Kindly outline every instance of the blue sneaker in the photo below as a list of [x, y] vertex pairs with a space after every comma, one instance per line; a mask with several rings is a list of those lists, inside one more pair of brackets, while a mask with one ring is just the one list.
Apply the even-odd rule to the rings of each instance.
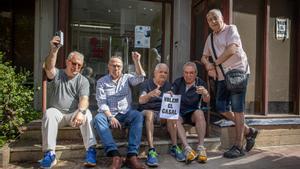
[[156, 149], [150, 149], [148, 152], [146, 163], [148, 166], [153, 167], [157, 167], [158, 165], [158, 161], [157, 157], [158, 155], [156, 151], [154, 150]]
[[43, 168], [47, 169], [52, 167], [57, 163], [55, 154], [53, 153], [50, 152], [52, 151], [49, 151], [44, 154], [44, 158], [39, 161], [40, 163], [40, 167]]
[[86, 152], [86, 156], [84, 164], [85, 167], [95, 167], [96, 165], [96, 155], [97, 153], [95, 148], [93, 147], [89, 147], [87, 151]]
[[185, 156], [181, 149], [176, 145], [177, 146], [173, 146], [169, 149], [169, 153], [173, 156], [174, 156], [177, 161], [181, 162], [185, 161]]

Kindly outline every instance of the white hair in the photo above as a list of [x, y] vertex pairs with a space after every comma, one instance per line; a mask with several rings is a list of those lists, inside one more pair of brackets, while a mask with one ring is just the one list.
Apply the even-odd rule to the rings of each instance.
[[109, 59], [109, 63], [114, 59], [119, 59], [121, 62], [123, 66], [123, 61], [121, 56], [113, 56]]
[[193, 67], [197, 75], [198, 72], [196, 64], [194, 62], [188, 61], [190, 62], [186, 62], [183, 67], [183, 72], [184, 70], [187, 66], [189, 66]]
[[74, 56], [78, 56], [83, 62], [84, 60], [84, 55], [81, 53], [77, 51], [73, 51], [68, 55], [67, 60], [73, 59], [71, 58]]
[[222, 18], [223, 18], [223, 16], [220, 10], [218, 9], [213, 9], [209, 10], [209, 11], [206, 16], [207, 16], [211, 13], [213, 13]]
[[155, 67], [154, 71], [156, 71], [164, 67], [166, 67], [169, 72], [169, 68], [167, 64], [163, 63], [158, 63]]

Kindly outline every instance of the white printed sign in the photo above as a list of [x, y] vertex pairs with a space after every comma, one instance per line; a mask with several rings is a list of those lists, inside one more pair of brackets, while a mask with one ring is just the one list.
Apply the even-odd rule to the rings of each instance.
[[136, 27], [135, 25], [135, 48], [150, 48], [150, 39], [151, 27], [149, 26], [141, 26], [137, 25]]
[[181, 95], [171, 95], [167, 93], [164, 93], [163, 95], [161, 107], [160, 112], [160, 118], [165, 119], [176, 119], [176, 121], [179, 117], [180, 105], [181, 98]]

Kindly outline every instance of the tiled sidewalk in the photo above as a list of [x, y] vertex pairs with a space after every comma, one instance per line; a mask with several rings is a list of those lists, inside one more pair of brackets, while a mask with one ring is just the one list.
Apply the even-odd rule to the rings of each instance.
[[[159, 156], [160, 164], [159, 169], [216, 169], [220, 168], [225, 169], [298, 169], [300, 165], [300, 145], [295, 146], [291, 146], [269, 147], [256, 149], [247, 154], [243, 157], [235, 159], [226, 159], [222, 157], [222, 152], [208, 152], [209, 158], [208, 162], [204, 164], [200, 164], [196, 162], [192, 162], [191, 164], [187, 165], [183, 163], [176, 162], [170, 155], [164, 154]], [[68, 161], [61, 161], [53, 168], [58, 169], [82, 169], [86, 168], [82, 166], [82, 159], [72, 159]], [[19, 169], [23, 168], [34, 169], [39, 167], [38, 163], [21, 163], [19, 164], [14, 164], [9, 165], [9, 169]], [[108, 168], [107, 159], [98, 158], [97, 167], [96, 165], [95, 169], [104, 169]], [[125, 169], [127, 167], [122, 167]]]

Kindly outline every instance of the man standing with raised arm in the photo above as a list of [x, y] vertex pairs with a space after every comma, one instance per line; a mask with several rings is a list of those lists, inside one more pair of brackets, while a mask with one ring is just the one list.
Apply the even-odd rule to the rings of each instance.
[[59, 49], [60, 36], [55, 36], [50, 42], [50, 50], [49, 54], [46, 58], [44, 71], [45, 70], [48, 80], [48, 107], [42, 118], [42, 132], [44, 157], [40, 162], [41, 168], [50, 168], [56, 164], [55, 151], [58, 128], [68, 125], [75, 127], [79, 127], [83, 138], [84, 145], [86, 149], [86, 157], [84, 165], [89, 167], [96, 166], [96, 151], [95, 149], [96, 141], [92, 126], [92, 115], [88, 108], [89, 104], [89, 81], [82, 75], [80, 73], [84, 60], [84, 56], [80, 53], [75, 51], [71, 52], [66, 60], [66, 69], [57, 69], [55, 66]]

